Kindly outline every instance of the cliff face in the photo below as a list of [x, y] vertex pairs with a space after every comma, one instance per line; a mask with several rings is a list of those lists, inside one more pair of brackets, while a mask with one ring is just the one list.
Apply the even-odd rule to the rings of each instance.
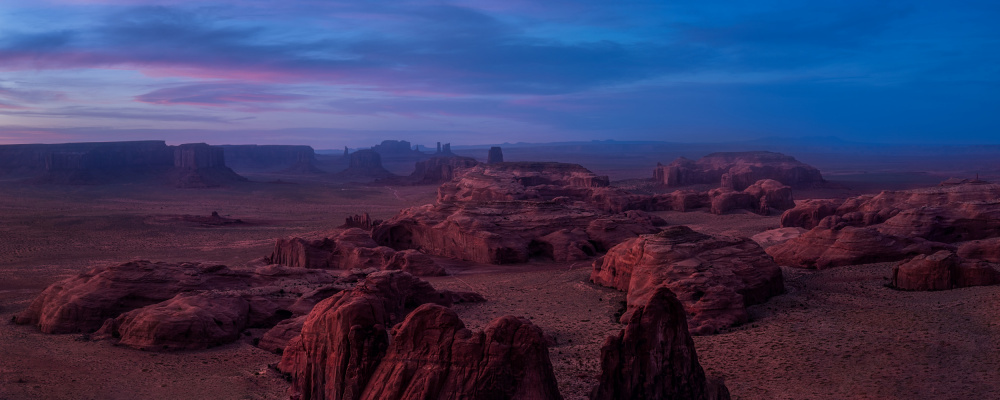
[[311, 146], [289, 145], [225, 145], [220, 146], [223, 150], [227, 166], [237, 171], [273, 172], [280, 171], [307, 171], [310, 169], [302, 166], [313, 167], [316, 161], [315, 151]]
[[27, 176], [38, 176], [50, 171], [89, 169], [112, 169], [144, 167], [168, 167], [172, 165], [171, 150], [164, 141], [133, 141], [131, 142], [109, 142], [46, 144], [0, 145], [0, 174], [19, 174]]
[[174, 167], [169, 175], [170, 179], [177, 187], [190, 188], [201, 188], [222, 186], [224, 184], [233, 182], [246, 181], [244, 177], [240, 176], [226, 166], [224, 154], [222, 147], [212, 146], [202, 143], [182, 144], [174, 148]]
[[24, 178], [33, 183], [58, 184], [99, 184], [137, 182], [167, 183], [183, 187], [205, 187], [218, 186], [224, 183], [245, 180], [227, 167], [222, 148], [202, 144], [186, 144], [178, 146], [168, 146], [162, 141], [134, 141], [130, 142], [110, 142], [18, 145], [0, 146], [0, 174]]

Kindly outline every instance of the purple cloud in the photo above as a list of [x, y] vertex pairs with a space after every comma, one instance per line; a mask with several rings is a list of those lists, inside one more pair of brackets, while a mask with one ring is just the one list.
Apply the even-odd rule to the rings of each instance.
[[194, 84], [161, 89], [134, 97], [137, 101], [151, 104], [176, 105], [215, 106], [219, 107], [242, 106], [249, 104], [271, 104], [303, 99], [309, 96], [281, 93], [265, 86], [241, 83], [214, 83], [212, 84]]

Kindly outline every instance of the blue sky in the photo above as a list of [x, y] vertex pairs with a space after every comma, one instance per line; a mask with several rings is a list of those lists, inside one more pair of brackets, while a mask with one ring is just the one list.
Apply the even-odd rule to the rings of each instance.
[[405, 1], [270, 1], [6, 0], [0, 4], [0, 143], [162, 139], [171, 142], [310, 144], [317, 148], [364, 147], [385, 139], [405, 139], [415, 143], [451, 142], [461, 144], [609, 139], [712, 142], [773, 137], [833, 136], [865, 142], [1000, 143], [1000, 5], [989, 1], [849, 1], [827, 2], [775, 1], [477, 1], [457, 2]]

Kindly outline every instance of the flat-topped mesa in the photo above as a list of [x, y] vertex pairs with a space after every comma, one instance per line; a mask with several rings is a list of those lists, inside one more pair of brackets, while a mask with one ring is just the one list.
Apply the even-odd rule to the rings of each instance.
[[487, 164], [494, 164], [504, 162], [503, 154], [501, 147], [495, 146], [490, 148], [487, 160]]
[[743, 190], [762, 179], [772, 179], [789, 186], [798, 188], [815, 186], [824, 183], [821, 173], [815, 168], [798, 161], [793, 157], [778, 153], [763, 151], [753, 152], [729, 152], [713, 153], [694, 161], [681, 157], [667, 165], [658, 165], [654, 171], [654, 177], [656, 181], [669, 187], [685, 186], [695, 184], [718, 184], [722, 187], [737, 190]]
[[444, 183], [438, 190], [438, 202], [478, 202], [524, 200], [550, 200], [557, 197], [569, 197], [577, 199], [590, 198], [594, 193], [593, 188], [601, 188], [610, 186], [608, 176], [599, 176], [577, 164], [550, 162], [506, 162], [497, 164], [482, 164], [466, 169], [452, 181]]
[[337, 177], [344, 179], [380, 179], [395, 176], [383, 167], [380, 154], [371, 149], [363, 149], [350, 154], [348, 168], [336, 174]]
[[378, 145], [372, 147], [371, 149], [380, 155], [384, 159], [417, 159], [426, 158], [428, 155], [414, 148], [410, 142], [403, 140], [384, 140]]
[[301, 145], [219, 145], [224, 151], [226, 165], [238, 171], [256, 171], [301, 173], [313, 173], [317, 171], [314, 165], [316, 161], [315, 152], [311, 146]]
[[48, 170], [52, 171], [72, 169], [112, 169], [158, 167], [168, 167], [172, 165], [172, 150], [162, 141], [131, 141], [127, 142], [100, 142], [47, 144], [0, 145], [0, 174], [11, 173], [20, 173], [26, 175], [36, 175]]
[[193, 143], [189, 144], [183, 144], [175, 147], [174, 152], [174, 166], [178, 168], [191, 170], [203, 168], [225, 167], [225, 158], [223, 149], [215, 146], [210, 146], [204, 143]]

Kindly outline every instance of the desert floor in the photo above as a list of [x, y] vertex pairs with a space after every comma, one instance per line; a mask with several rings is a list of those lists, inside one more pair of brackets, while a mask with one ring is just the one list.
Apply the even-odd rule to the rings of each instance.
[[[750, 309], [752, 322], [722, 334], [694, 338], [702, 365], [711, 374], [724, 377], [735, 399], [939, 399], [1000, 398], [1000, 319], [1000, 286], [925, 293], [895, 291], [884, 287], [892, 264], [874, 264], [817, 271], [784, 268], [787, 293]], [[27, 186], [0, 183], [0, 314], [6, 319], [22, 310], [46, 286], [89, 266], [139, 259], [214, 262], [235, 266], [269, 254], [276, 238], [293, 235], [316, 236], [343, 223], [346, 216], [364, 211], [385, 219], [405, 207], [433, 202], [435, 187], [343, 187], [319, 182], [291, 184], [253, 182], [220, 189], [185, 190], [138, 185], [81, 187]], [[48, 399], [189, 398], [251, 399], [283, 398], [287, 383], [268, 367], [280, 358], [250, 346], [251, 335], [241, 342], [202, 351], [167, 353], [144, 352], [88, 340], [80, 335], [45, 335], [30, 327], [1, 323], [0, 328], [0, 399]], [[565, 398], [583, 399], [599, 375], [599, 351], [605, 337], [621, 329], [612, 319], [624, 296], [620, 292], [589, 284], [590, 262], [556, 263], [537, 261], [524, 265], [496, 266], [444, 261], [452, 275], [428, 279], [438, 288], [480, 291], [489, 302], [454, 306], [470, 328], [475, 329], [504, 314], [522, 315], [542, 327], [557, 343], [549, 350]], [[687, 225], [702, 232], [746, 236], [778, 226], [778, 218], [742, 213], [720, 216], [697, 212], [659, 212], [670, 224]], [[248, 223], [210, 228], [177, 219], [177, 215], [209, 215], [213, 211]]]

